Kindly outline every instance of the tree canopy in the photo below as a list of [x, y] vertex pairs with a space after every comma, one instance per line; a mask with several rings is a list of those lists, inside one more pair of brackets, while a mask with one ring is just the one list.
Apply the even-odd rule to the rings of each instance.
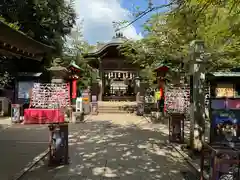
[[240, 38], [239, 34], [240, 20], [239, 11], [240, 13], [240, 7], [234, 5], [238, 1], [221, 1], [221, 2], [193, 0], [180, 0], [173, 3], [167, 12], [161, 13], [155, 13], [144, 25], [144, 29], [147, 35], [142, 39], [138, 41], [127, 41], [122, 48], [122, 52], [132, 60], [133, 62], [138, 63], [144, 66], [152, 67], [158, 64], [164, 64], [170, 66], [174, 70], [183, 70], [183, 64], [189, 64], [189, 45], [192, 40], [200, 39], [205, 41], [206, 47], [206, 52], [211, 54], [208, 65], [208, 70], [219, 70], [239, 66], [240, 62], [240, 54], [239, 50], [240, 46]]
[[[70, 0], [68, 3], [64, 0], [58, 0], [54, 1], [50, 0], [2, 0], [0, 3], [0, 21], [3, 22], [15, 30], [20, 31], [34, 39], [41, 42], [52, 46], [56, 48], [55, 55], [57, 56], [61, 55], [66, 35], [70, 34], [71, 30], [75, 23], [76, 15], [73, 6], [74, 1]], [[8, 59], [3, 55], [0, 59], [1, 64], [0, 69], [0, 88], [6, 87], [16, 74], [17, 71], [16, 66], [16, 62], [12, 59]], [[46, 61], [48, 64], [49, 66], [49, 61]]]
[[68, 40], [64, 47], [63, 60], [64, 58], [65, 65], [68, 65], [73, 59], [76, 63], [81, 69], [80, 74], [79, 72], [80, 78], [78, 82], [78, 86], [84, 89], [85, 88], [90, 85], [91, 81], [97, 80], [96, 79], [97, 75], [96, 71], [88, 65], [88, 60], [83, 57], [84, 54], [89, 52], [90, 51], [95, 47], [90, 45], [83, 39], [82, 32], [82, 25], [81, 23], [77, 25], [77, 27], [72, 30], [71, 34], [67, 37]]
[[64, 43], [64, 39], [65, 35], [69, 34], [72, 28], [75, 23], [76, 16], [75, 11], [73, 7], [73, 2], [72, 0], [68, 3], [64, 0], [53, 0], [55, 1], [49, 0], [2, 0], [0, 3], [0, 15], [5, 21], [9, 23], [13, 23], [19, 26], [19, 30], [38, 41], [51, 45], [57, 48], [57, 52], [61, 54], [62, 46]]

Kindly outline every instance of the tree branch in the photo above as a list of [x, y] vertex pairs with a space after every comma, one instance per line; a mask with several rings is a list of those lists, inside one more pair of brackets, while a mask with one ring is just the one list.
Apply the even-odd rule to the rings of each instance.
[[124, 26], [117, 29], [115, 30], [118, 31], [128, 27], [143, 17], [149, 13], [153, 11], [167, 7], [168, 7], [174, 4], [172, 1], [171, 3], [167, 4], [154, 7], [150, 8], [148, 8], [137, 16], [134, 20], [130, 21], [129, 23]]

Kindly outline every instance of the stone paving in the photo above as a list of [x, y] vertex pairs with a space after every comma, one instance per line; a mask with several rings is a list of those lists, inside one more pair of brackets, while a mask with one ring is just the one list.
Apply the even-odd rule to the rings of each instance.
[[20, 171], [39, 154], [46, 150], [48, 146], [48, 131], [46, 126], [28, 126], [18, 125], [14, 125], [4, 130], [0, 131], [0, 153], [1, 157], [0, 164], [0, 180], [12, 180], [15, 175]]
[[[1, 156], [0, 165], [0, 180], [11, 180], [15, 179], [16, 175], [22, 170], [40, 154], [47, 150], [49, 143], [49, 133], [47, 125], [29, 125], [13, 124], [8, 126], [10, 127], [0, 130], [0, 152]], [[74, 132], [78, 132], [74, 125], [70, 125], [70, 130], [74, 135]]]
[[11, 120], [11, 118], [9, 117], [0, 117], [0, 132], [9, 127], [12, 125]]
[[69, 165], [51, 169], [47, 167], [46, 162], [42, 161], [25, 176], [21, 179], [26, 180], [45, 180], [49, 179], [58, 180], [75, 180], [79, 179], [90, 180], [112, 180], [116, 179], [127, 180], [154, 180], [158, 179], [169, 180], [180, 180], [184, 179], [182, 175], [181, 171], [189, 171], [189, 167], [179, 154], [168, 146], [165, 142], [168, 138], [166, 133], [167, 131], [166, 126], [149, 123], [144, 119], [130, 114], [100, 114], [97, 116], [92, 116], [87, 122], [74, 125], [75, 132], [69, 137], [70, 158], [71, 162]]

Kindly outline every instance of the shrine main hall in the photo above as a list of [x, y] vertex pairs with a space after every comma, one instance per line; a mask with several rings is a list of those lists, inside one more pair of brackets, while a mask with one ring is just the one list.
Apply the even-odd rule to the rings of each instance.
[[97, 82], [92, 83], [91, 92], [92, 95], [96, 95], [98, 101], [137, 101], [140, 94], [140, 87], [139, 72], [140, 68], [135, 64], [133, 64], [123, 56], [120, 52], [119, 47], [123, 44], [126, 39], [121, 33], [117, 33], [115, 37], [113, 37], [111, 41], [105, 44], [99, 46], [93, 51], [87, 54], [83, 57], [88, 60], [89, 65], [93, 68], [97, 70], [99, 76]]

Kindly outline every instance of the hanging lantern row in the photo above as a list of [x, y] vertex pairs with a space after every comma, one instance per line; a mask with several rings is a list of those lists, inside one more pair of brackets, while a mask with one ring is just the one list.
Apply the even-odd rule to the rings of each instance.
[[110, 79], [110, 78], [114, 79], [119, 78], [127, 79], [128, 78], [133, 79], [135, 76], [135, 74], [130, 72], [123, 73], [121, 72], [108, 72], [110, 73], [105, 73], [105, 77]]
[[73, 75], [69, 76], [69, 79], [79, 79], [79, 76], [77, 75]]

